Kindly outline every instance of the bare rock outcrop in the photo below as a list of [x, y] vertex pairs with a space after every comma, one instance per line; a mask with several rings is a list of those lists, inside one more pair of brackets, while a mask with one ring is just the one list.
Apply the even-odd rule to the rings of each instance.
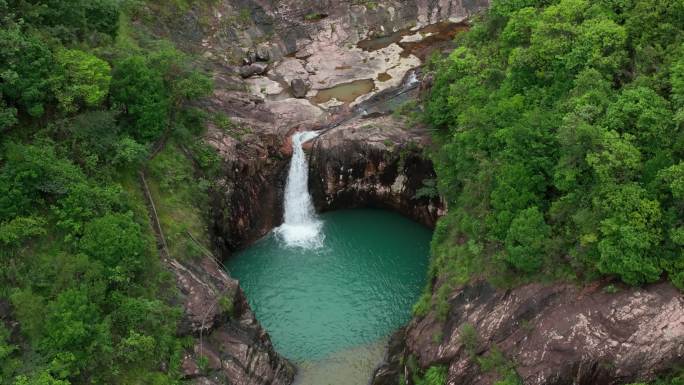
[[416, 25], [425, 25], [446, 20], [463, 20], [489, 6], [489, 0], [385, 0], [370, 2], [363, 2], [352, 0], [314, 0], [310, 1], [292, 0], [221, 0], [213, 3], [211, 7], [193, 5], [182, 17], [160, 22], [156, 27], [156, 32], [168, 36], [186, 50], [200, 54], [217, 62], [229, 65], [240, 62], [243, 57], [250, 58], [249, 62], [275, 60], [294, 54], [308, 46], [322, 34], [334, 39], [341, 38], [338, 45], [351, 44], [368, 37], [385, 35], [398, 30]]
[[[219, 189], [212, 194], [211, 233], [221, 258], [227, 258], [231, 252], [241, 249], [280, 223], [282, 210], [281, 201], [288, 156], [282, 149], [292, 131], [325, 127], [339, 115], [348, 113], [351, 107], [333, 99], [329, 105], [315, 103], [313, 96], [319, 91], [361, 78], [368, 80], [384, 75], [383, 81], [376, 82], [374, 92], [398, 86], [407, 71], [421, 63], [415, 56], [401, 55], [402, 49], [396, 44], [379, 52], [368, 52], [355, 46], [360, 41], [440, 21], [465, 19], [488, 6], [489, 0], [384, 0], [372, 2], [317, 0], [313, 1], [287, 0], [221, 0], [206, 6], [192, 5], [171, 19], [160, 18], [152, 28], [155, 34], [167, 37], [184, 50], [203, 57], [204, 65], [213, 70], [215, 90], [202, 106], [215, 121], [211, 121], [206, 140], [218, 150], [223, 162], [223, 173]], [[431, 205], [427, 200], [418, 200], [419, 210], [412, 210], [415, 183], [421, 184], [422, 180], [401, 182], [410, 176], [399, 170], [399, 180], [390, 184], [393, 203], [384, 207], [397, 208], [426, 224], [433, 224], [439, 208], [433, 204], [427, 212], [421, 208]], [[411, 155], [405, 160], [409, 170], [428, 168], [426, 163]], [[369, 205], [381, 202], [380, 195], [362, 189]], [[377, 158], [388, 151], [375, 146], [369, 155]], [[365, 179], [365, 186], [376, 185], [375, 192], [382, 184]], [[395, 156], [387, 170], [393, 169], [399, 158]], [[350, 195], [341, 194], [339, 201], [349, 200]], [[154, 4], [146, 6], [151, 14], [155, 13]]]
[[195, 343], [191, 350], [187, 351], [183, 359], [181, 367], [184, 377], [189, 380], [193, 380], [195, 384], [288, 385], [293, 381], [295, 369], [288, 361], [276, 353], [268, 335], [256, 320], [237, 281], [229, 277], [225, 270], [210, 257], [204, 257], [192, 263], [182, 263], [172, 259], [168, 263], [170, 268], [175, 275], [184, 312], [178, 334], [193, 336]]
[[448, 385], [489, 385], [499, 377], [495, 370], [485, 370], [477, 361], [490, 356], [496, 351], [502, 353], [526, 385], [614, 385], [651, 380], [673, 367], [684, 362], [684, 298], [679, 290], [667, 283], [654, 284], [641, 288], [622, 288], [616, 293], [601, 288], [598, 284], [586, 289], [567, 284], [548, 285], [532, 284], [509, 290], [498, 290], [483, 281], [456, 290], [449, 298], [449, 313], [444, 321], [438, 320], [434, 311], [422, 318], [414, 319], [405, 331], [403, 360], [392, 360], [377, 372], [375, 384], [387, 384], [387, 373], [396, 380], [399, 373], [408, 374], [410, 368], [401, 364], [410, 356], [416, 357], [419, 368], [425, 369], [432, 365], [448, 365]]

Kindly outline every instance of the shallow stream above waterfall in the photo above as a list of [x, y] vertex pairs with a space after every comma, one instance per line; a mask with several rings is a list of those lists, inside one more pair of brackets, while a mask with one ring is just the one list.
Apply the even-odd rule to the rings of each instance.
[[363, 79], [337, 85], [331, 88], [319, 91], [312, 99], [313, 103], [322, 104], [334, 99], [344, 103], [349, 103], [354, 101], [361, 96], [366, 95], [375, 89], [375, 82], [371, 79]]
[[430, 53], [436, 50], [453, 47], [452, 40], [458, 33], [468, 29], [467, 23], [463, 22], [455, 22], [446, 21], [428, 25], [418, 29], [409, 28], [400, 30], [381, 37], [373, 37], [361, 41], [356, 45], [360, 48], [367, 51], [375, 51], [387, 47], [392, 44], [397, 44], [403, 49], [402, 56], [415, 55], [424, 61]]

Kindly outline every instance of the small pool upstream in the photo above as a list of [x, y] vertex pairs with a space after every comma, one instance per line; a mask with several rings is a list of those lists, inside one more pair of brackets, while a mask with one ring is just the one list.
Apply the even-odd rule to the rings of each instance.
[[298, 385], [366, 385], [374, 367], [381, 362], [388, 336], [410, 319], [411, 306], [416, 301], [425, 282], [431, 234], [430, 230], [395, 213], [370, 209], [359, 209], [326, 213], [318, 217], [321, 224], [319, 242], [315, 247], [288, 246], [276, 231], [230, 260], [228, 266], [233, 276], [239, 279], [259, 320], [269, 333], [278, 352], [295, 362], [299, 366]]

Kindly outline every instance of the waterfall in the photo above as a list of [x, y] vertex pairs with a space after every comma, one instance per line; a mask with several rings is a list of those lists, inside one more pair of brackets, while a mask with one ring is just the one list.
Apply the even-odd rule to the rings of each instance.
[[317, 217], [313, 205], [311, 196], [308, 190], [308, 164], [306, 156], [302, 148], [303, 143], [318, 136], [318, 132], [307, 131], [294, 134], [292, 138], [292, 144], [293, 152], [286, 184], [284, 200], [284, 223], [275, 230], [277, 235], [284, 241], [287, 246], [309, 248], [315, 248], [322, 246], [323, 236], [321, 232], [322, 223]]

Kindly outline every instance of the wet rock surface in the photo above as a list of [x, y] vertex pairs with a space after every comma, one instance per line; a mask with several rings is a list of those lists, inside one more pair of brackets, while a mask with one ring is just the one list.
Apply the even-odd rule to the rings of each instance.
[[[668, 283], [655, 284], [640, 288], [622, 288], [616, 293], [609, 293], [597, 284], [584, 289], [562, 284], [545, 286], [540, 284], [532, 284], [509, 290], [498, 290], [483, 282], [479, 282], [454, 291], [449, 298], [449, 311], [445, 321], [440, 321], [434, 312], [412, 321], [407, 328], [402, 360], [390, 361], [378, 370], [373, 383], [379, 385], [388, 383], [385, 373], [389, 373], [397, 379], [396, 373], [410, 373], [410, 368], [401, 364], [410, 356], [415, 357], [420, 368], [425, 369], [432, 365], [448, 365], [448, 384], [491, 384], [501, 377], [494, 371], [485, 371], [477, 363], [478, 358], [490, 356], [497, 349], [511, 364], [526, 385], [597, 384], [614, 385], [651, 380], [676, 365], [684, 362], [684, 299], [680, 292]], [[465, 330], [472, 327], [476, 336], [466, 336]]]

